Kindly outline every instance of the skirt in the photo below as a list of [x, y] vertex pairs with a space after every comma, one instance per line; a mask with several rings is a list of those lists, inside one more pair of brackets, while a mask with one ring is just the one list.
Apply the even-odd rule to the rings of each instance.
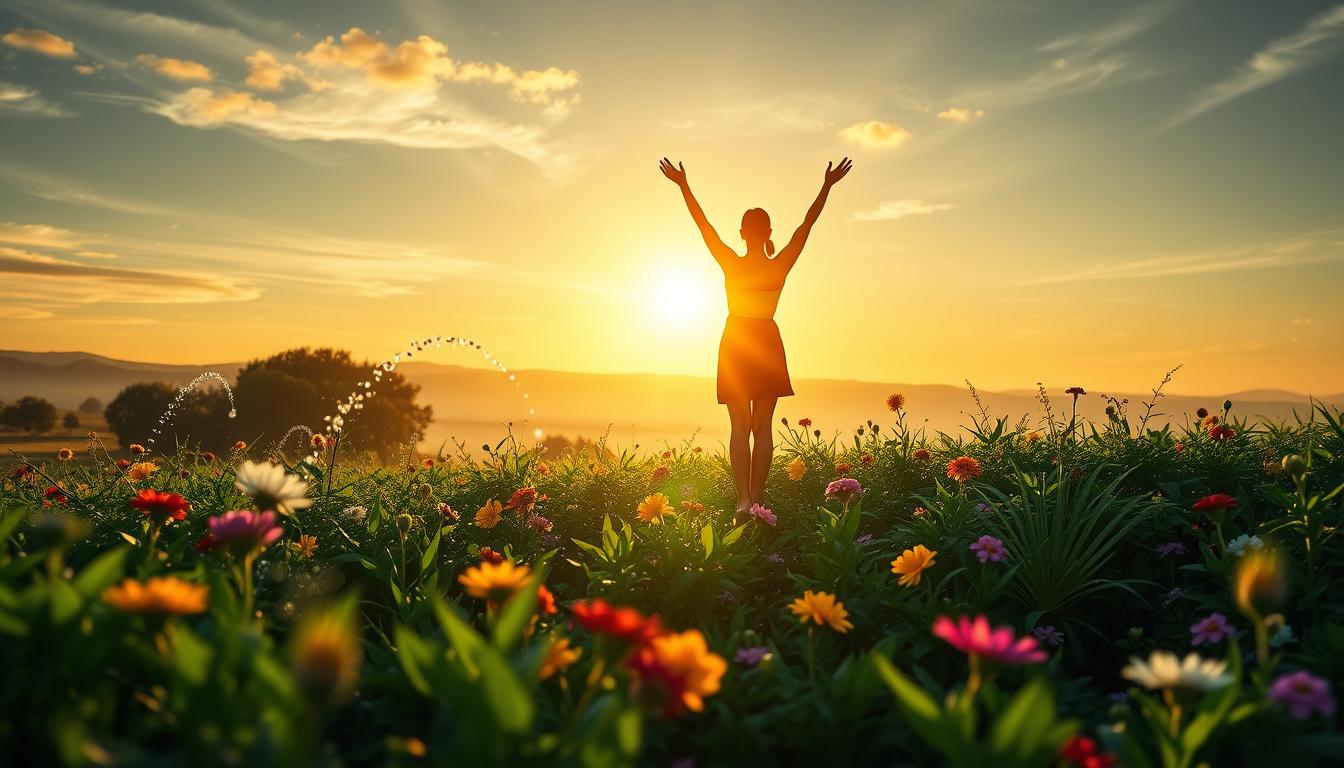
[[717, 373], [718, 403], [790, 396], [794, 394], [788, 372], [784, 348], [778, 327], [774, 320], [728, 315], [719, 349]]

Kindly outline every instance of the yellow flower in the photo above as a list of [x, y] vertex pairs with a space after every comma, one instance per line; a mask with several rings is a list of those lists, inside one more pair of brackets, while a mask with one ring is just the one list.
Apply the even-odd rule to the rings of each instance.
[[152, 474], [158, 471], [157, 465], [152, 462], [136, 462], [129, 467], [127, 471], [127, 475], [129, 479], [135, 482], [139, 482], [145, 480]]
[[526, 585], [530, 576], [530, 569], [526, 566], [517, 566], [506, 560], [498, 563], [483, 562], [466, 570], [458, 579], [469, 596], [495, 601], [502, 601]]
[[674, 513], [668, 497], [661, 493], [656, 493], [647, 497], [643, 502], [638, 505], [638, 516], [641, 521], [657, 525], [661, 524], [663, 515]]
[[727, 660], [709, 650], [703, 634], [698, 630], [693, 629], [679, 633], [670, 633], [653, 638], [646, 647], [640, 650], [630, 659], [629, 666], [636, 675], [660, 683], [666, 690], [670, 698], [666, 711], [673, 713], [683, 707], [695, 712], [703, 711], [704, 698], [720, 690], [720, 681], [727, 668]]
[[123, 613], [141, 614], [172, 614], [181, 615], [201, 613], [207, 609], [208, 588], [174, 577], [156, 577], [143, 582], [128, 578], [118, 585], [109, 587], [101, 594], [104, 601]]
[[807, 467], [804, 461], [799, 457], [795, 457], [787, 466], [787, 473], [789, 478], [794, 481], [800, 480], [805, 475]]
[[572, 648], [567, 638], [562, 638], [553, 642], [548, 649], [539, 671], [539, 679], [545, 680], [562, 671], [579, 659], [582, 654], [582, 648]]
[[68, 461], [72, 459], [74, 454], [69, 448], [61, 448], [57, 453], [58, 459], [62, 461]]
[[475, 518], [475, 522], [478, 527], [485, 528], [493, 528], [499, 523], [502, 515], [502, 504], [498, 500], [492, 499], [477, 511]]
[[297, 542], [292, 542], [291, 546], [296, 553], [306, 559], [312, 559], [318, 546], [318, 541], [315, 535], [301, 534]]
[[1247, 553], [1239, 560], [1235, 578], [1235, 596], [1237, 605], [1241, 612], [1252, 617], [1263, 616], [1277, 608], [1285, 596], [1286, 586], [1283, 562], [1277, 551], [1269, 549], [1256, 549]]
[[923, 571], [931, 567], [935, 561], [936, 551], [931, 551], [921, 544], [906, 550], [892, 562], [892, 573], [901, 574], [898, 584], [902, 586], [915, 586], [920, 585]]
[[834, 595], [824, 592], [817, 593], [807, 590], [802, 597], [795, 599], [788, 608], [805, 624], [810, 620], [819, 625], [828, 625], [837, 632], [844, 633], [854, 626], [847, 620], [848, 614], [842, 602], [836, 600]]
[[346, 698], [353, 691], [357, 683], [361, 657], [359, 637], [349, 606], [342, 608], [326, 609], [312, 615], [300, 625], [292, 646], [292, 661], [296, 677], [304, 691], [314, 700], [323, 701]]

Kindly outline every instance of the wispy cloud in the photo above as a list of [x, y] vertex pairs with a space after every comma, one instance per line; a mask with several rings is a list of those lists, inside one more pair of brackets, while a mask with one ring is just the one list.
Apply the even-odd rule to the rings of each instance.
[[6, 275], [0, 295], [25, 301], [41, 301], [47, 303], [191, 303], [250, 300], [260, 295], [255, 289], [243, 286], [236, 279], [202, 272], [189, 273], [164, 270], [139, 269], [90, 265], [51, 255], [0, 246], [0, 275]]
[[1201, 90], [1159, 128], [1158, 133], [1174, 128], [1228, 102], [1267, 86], [1317, 64], [1338, 51], [1344, 38], [1344, 3], [1307, 20], [1302, 28], [1290, 35], [1276, 39], [1257, 52], [1230, 77]]
[[982, 118], [985, 114], [984, 110], [961, 107], [949, 107], [937, 113], [936, 117], [944, 121], [964, 124]]
[[29, 87], [0, 81], [0, 109], [45, 117], [67, 117], [72, 114], [60, 106], [42, 98], [37, 90]]
[[902, 199], [885, 201], [873, 208], [854, 211], [853, 219], [859, 221], [884, 221], [897, 220], [911, 216], [924, 215], [942, 211], [953, 210], [955, 206], [948, 203], [932, 203], [917, 199]]
[[877, 120], [870, 120], [853, 124], [839, 131], [840, 136], [850, 143], [860, 146], [881, 149], [896, 148], [906, 143], [912, 136], [911, 132], [898, 124]]
[[29, 307], [15, 306], [0, 306], [0, 318], [12, 320], [38, 320], [50, 318], [54, 316], [53, 312], [46, 310]]
[[17, 27], [0, 37], [0, 41], [9, 46], [38, 53], [54, 58], [70, 59], [78, 56], [75, 47], [72, 42], [45, 30]]
[[136, 64], [173, 80], [188, 82], [208, 82], [213, 80], [214, 76], [209, 67], [197, 61], [166, 57], [146, 53], [137, 55], [134, 60]]
[[1045, 275], [1024, 281], [1021, 285], [1046, 285], [1087, 281], [1141, 279], [1294, 267], [1328, 263], [1344, 263], [1344, 246], [1337, 241], [1339, 231], [1307, 234], [1250, 245], [1185, 254], [1164, 255], [1151, 258], [1096, 265], [1077, 271], [1054, 275]]

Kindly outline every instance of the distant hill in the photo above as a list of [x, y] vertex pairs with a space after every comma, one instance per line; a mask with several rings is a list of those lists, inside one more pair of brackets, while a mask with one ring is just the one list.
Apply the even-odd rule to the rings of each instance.
[[[716, 401], [713, 378], [647, 374], [596, 374], [539, 370], [518, 372], [518, 389], [495, 370], [423, 362], [404, 363], [397, 369], [422, 387], [422, 401], [433, 405], [437, 419], [426, 436], [433, 446], [454, 436], [470, 446], [500, 439], [508, 422], [515, 423], [515, 432], [529, 438], [537, 426], [549, 434], [596, 436], [609, 430], [614, 443], [652, 445], [689, 438], [698, 431], [700, 444], [712, 445], [727, 437], [726, 417]], [[242, 364], [174, 365], [124, 361], [81, 352], [0, 352], [0, 401], [32, 394], [48, 398], [61, 408], [73, 408], [90, 395], [107, 402], [130, 383], [159, 380], [182, 385], [204, 371], [215, 371], [232, 381]], [[776, 414], [794, 421], [806, 416], [826, 432], [851, 429], [871, 419], [887, 426], [893, 421], [883, 402], [889, 393], [899, 391], [908, 398], [909, 423], [955, 433], [976, 407], [965, 387], [798, 378], [794, 383], [798, 396], [782, 400]], [[1285, 421], [1310, 412], [1308, 396], [1279, 390], [1250, 390], [1215, 396], [1167, 395], [1156, 410], [1180, 420], [1200, 406], [1217, 411], [1225, 398], [1234, 401], [1234, 414]], [[1034, 390], [1023, 389], [1005, 392], [979, 392], [988, 411], [997, 416], [1041, 418]], [[1090, 395], [1080, 400], [1080, 413], [1095, 419], [1103, 418], [1104, 401]], [[1130, 400], [1131, 414], [1137, 414], [1146, 395], [1107, 393]], [[1051, 392], [1056, 413], [1068, 410], [1068, 397], [1061, 392]], [[1344, 406], [1344, 394], [1335, 393], [1317, 400]], [[528, 408], [536, 408], [537, 416], [523, 427]], [[530, 399], [520, 399], [524, 387]]]

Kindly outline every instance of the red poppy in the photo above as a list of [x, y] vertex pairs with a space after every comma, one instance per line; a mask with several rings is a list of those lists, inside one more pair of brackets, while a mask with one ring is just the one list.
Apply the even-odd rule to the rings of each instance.
[[571, 609], [577, 622], [591, 632], [608, 636], [631, 644], [643, 644], [662, 634], [663, 630], [657, 616], [645, 616], [635, 608], [613, 606], [600, 598], [587, 601], [582, 601], [572, 604]]
[[65, 504], [69, 501], [62, 489], [55, 485], [51, 485], [45, 491], [44, 496], [47, 500], [52, 501], [58, 504]]
[[1232, 428], [1222, 425], [1218, 425], [1209, 429], [1208, 433], [1210, 438], [1215, 441], [1219, 441], [1233, 437], [1236, 433]]
[[1237, 508], [1239, 504], [1238, 500], [1233, 496], [1223, 493], [1215, 493], [1202, 498], [1193, 504], [1193, 510], [1205, 513], [1224, 511]]
[[170, 520], [180, 521], [184, 519], [191, 504], [181, 495], [147, 488], [140, 491], [129, 503], [132, 507], [141, 511], [142, 515], [154, 517], [165, 523]]

